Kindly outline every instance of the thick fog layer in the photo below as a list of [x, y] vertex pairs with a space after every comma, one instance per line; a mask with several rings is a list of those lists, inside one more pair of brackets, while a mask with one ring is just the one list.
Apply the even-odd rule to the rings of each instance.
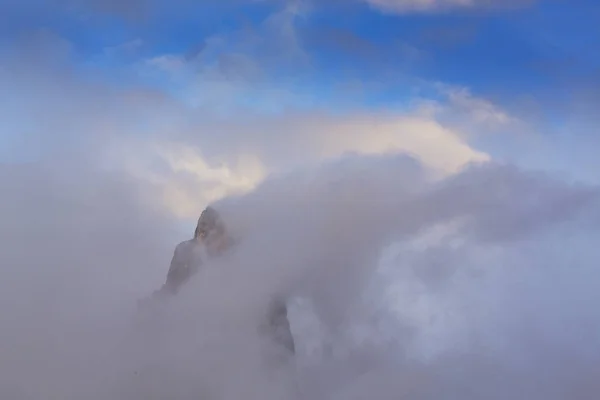
[[[175, 243], [180, 239], [174, 219], [161, 212], [143, 185], [105, 174], [16, 166], [0, 169], [2, 196], [0, 203], [0, 398], [8, 399], [80, 400], [129, 399], [274, 399], [597, 399], [600, 358], [600, 274], [598, 270], [598, 190], [509, 167], [490, 164], [475, 166], [444, 180], [435, 180], [413, 159], [401, 155], [381, 157], [353, 156], [312, 169], [272, 178], [247, 195], [224, 199], [216, 204], [239, 243], [231, 253], [206, 265], [175, 299], [139, 310], [136, 303], [162, 284]], [[272, 296], [290, 296], [290, 317], [298, 352], [294, 363], [281, 364], [255, 328]]]

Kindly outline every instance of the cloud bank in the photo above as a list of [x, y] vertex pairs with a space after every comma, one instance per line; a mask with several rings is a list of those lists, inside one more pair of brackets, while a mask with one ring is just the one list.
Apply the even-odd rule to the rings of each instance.
[[[147, 315], [135, 313], [135, 301], [161, 283], [176, 234], [175, 219], [143, 195], [144, 184], [109, 175], [41, 171], [34, 167], [3, 167], [2, 184], [9, 189], [2, 199], [2, 340], [2, 389], [6, 398], [89, 399], [196, 398], [208, 393], [223, 399], [336, 398], [429, 398], [443, 395], [464, 398], [594, 398], [597, 388], [594, 365], [598, 364], [600, 316], [593, 306], [598, 296], [595, 241], [598, 234], [598, 188], [566, 183], [543, 174], [535, 174], [500, 165], [475, 166], [443, 180], [433, 180], [416, 159], [401, 155], [357, 155], [269, 179], [247, 194], [226, 198], [216, 203], [241, 243], [230, 255], [212, 263], [176, 297]], [[288, 294], [297, 299], [290, 315], [299, 350], [297, 364], [278, 369], [269, 364], [269, 347], [256, 332], [256, 323], [272, 295]]]

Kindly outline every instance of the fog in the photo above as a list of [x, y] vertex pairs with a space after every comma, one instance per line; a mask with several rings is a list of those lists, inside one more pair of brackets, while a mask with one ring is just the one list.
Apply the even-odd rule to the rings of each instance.
[[[71, 169], [55, 164], [4, 165], [0, 171], [3, 194], [0, 201], [0, 396], [4, 399], [224, 399], [596, 399], [600, 360], [600, 330], [598, 254], [598, 189], [510, 166], [491, 163], [470, 166], [460, 173], [440, 180], [417, 161], [401, 153], [383, 156], [347, 155], [320, 165], [270, 177], [248, 194], [227, 197], [215, 203], [239, 243], [229, 254], [208, 263], [176, 297], [147, 309], [137, 309], [137, 302], [162, 285], [175, 244], [187, 238], [172, 215], [159, 207], [150, 185], [122, 175], [83, 168]], [[272, 358], [270, 344], [257, 333], [256, 324], [273, 295], [289, 296], [291, 323], [298, 351], [292, 363], [279, 364]]]

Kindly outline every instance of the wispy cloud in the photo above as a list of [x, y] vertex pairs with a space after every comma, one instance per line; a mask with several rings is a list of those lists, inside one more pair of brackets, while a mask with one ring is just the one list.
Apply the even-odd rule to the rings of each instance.
[[[283, 172], [308, 164], [314, 165], [350, 153], [369, 155], [403, 152], [414, 156], [439, 176], [455, 173], [470, 162], [484, 162], [491, 159], [489, 154], [471, 147], [467, 141], [470, 132], [490, 130], [511, 120], [505, 113], [488, 101], [474, 97], [466, 89], [432, 85], [443, 96], [429, 102], [422, 98], [412, 106], [378, 111], [352, 107], [331, 114], [323, 103], [314, 102], [319, 94], [307, 98], [282, 88], [274, 93], [250, 78], [239, 80], [225, 78], [221, 65], [217, 70], [227, 86], [218, 85], [208, 77], [207, 68], [232, 48], [222, 44], [222, 39], [214, 37], [192, 60], [182, 55], [159, 56], [144, 62], [162, 70], [187, 89], [187, 96], [172, 96], [142, 86], [120, 89], [111, 85], [101, 86], [87, 84], [85, 76], [45, 74], [43, 66], [23, 75], [18, 81], [22, 93], [37, 101], [24, 103], [37, 117], [27, 123], [26, 136], [38, 143], [47, 142], [43, 154], [66, 153], [65, 143], [87, 153], [80, 160], [92, 161], [101, 167], [122, 168], [141, 179], [147, 179], [163, 192], [159, 195], [172, 211], [183, 217], [194, 217], [206, 203], [227, 195], [251, 189], [269, 174]], [[25, 123], [18, 108], [10, 120], [25, 133]], [[250, 47], [245, 57], [260, 63], [263, 58]], [[45, 133], [50, 125], [59, 134], [49, 137]], [[306, 109], [294, 109], [295, 102], [306, 102]], [[189, 102], [189, 96], [201, 96], [203, 102]], [[255, 104], [245, 105], [244, 98], [254, 99]], [[270, 107], [280, 111], [273, 113], [263, 112]], [[301, 47], [293, 54], [304, 54]], [[27, 80], [35, 74], [35, 82]]]
[[451, 10], [455, 9], [464, 10], [480, 8], [498, 9], [529, 6], [538, 0], [363, 0], [374, 7], [386, 12], [399, 13], [424, 12], [435, 12]]

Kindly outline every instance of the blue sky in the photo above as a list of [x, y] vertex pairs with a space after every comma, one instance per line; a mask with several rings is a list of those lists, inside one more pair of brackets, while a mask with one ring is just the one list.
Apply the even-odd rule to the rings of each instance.
[[[29, 159], [51, 148], [71, 148], [49, 138], [58, 132], [61, 139], [81, 142], [78, 124], [96, 126], [102, 106], [111, 110], [114, 137], [138, 137], [167, 128], [169, 140], [185, 143], [222, 162], [231, 163], [231, 151], [259, 154], [262, 162], [290, 157], [275, 156], [244, 127], [219, 126], [219, 122], [249, 118], [267, 130], [301, 119], [315, 129], [343, 130], [342, 126], [369, 126], [364, 121], [387, 124], [381, 137], [366, 144], [337, 145], [340, 151], [357, 151], [357, 146], [385, 151], [379, 140], [404, 148], [392, 130], [424, 140], [419, 130], [434, 127], [450, 132], [456, 141], [497, 160], [568, 172], [585, 179], [598, 179], [592, 171], [595, 161], [597, 109], [600, 102], [600, 56], [593, 46], [600, 41], [600, 5], [593, 0], [563, 1], [425, 0], [271, 1], [228, 0], [215, 2], [140, 0], [129, 2], [110, 1], [27, 0], [0, 4], [0, 35], [4, 64], [16, 67], [5, 69], [3, 103], [9, 120], [2, 132], [3, 160]], [[132, 110], [124, 103], [122, 92], [135, 93], [153, 104]], [[34, 103], [52, 118], [56, 133], [44, 132], [50, 125], [30, 107]], [[217, 139], [210, 133], [200, 139], [185, 132], [194, 131], [236, 131]], [[284, 132], [273, 136], [289, 144], [308, 134], [299, 131], [293, 140]], [[428, 128], [407, 126], [405, 117], [416, 118]], [[282, 169], [281, 163], [268, 161], [267, 171]], [[436, 142], [430, 145], [439, 153], [451, 153]], [[311, 148], [317, 149], [330, 139], [316, 139]], [[401, 117], [400, 128], [393, 122], [380, 122]], [[374, 137], [367, 127], [359, 135]], [[206, 118], [211, 120], [211, 129], [204, 127]], [[317, 150], [312, 151], [306, 159], [314, 159]]]
[[[341, 70], [359, 79], [368, 79], [387, 69], [427, 79], [468, 86], [478, 93], [505, 98], [512, 95], [546, 92], [552, 84], [559, 90], [569, 83], [594, 78], [600, 65], [599, 55], [591, 49], [600, 38], [597, 22], [600, 11], [598, 4], [594, 0], [524, 2], [509, 9], [486, 9], [482, 7], [458, 7], [437, 11], [396, 13], [382, 11], [368, 4], [350, 1], [299, 3], [300, 14], [295, 18], [294, 25], [298, 38], [317, 70], [310, 74], [300, 68], [273, 67], [273, 72], [285, 77], [302, 77], [311, 84], [324, 85], [338, 78]], [[79, 8], [68, 7], [68, 2], [27, 0], [16, 4], [6, 3], [1, 33], [5, 43], [39, 29], [49, 30], [73, 43], [73, 55], [78, 63], [102, 53], [108, 48], [135, 41], [144, 43], [138, 55], [157, 55], [165, 53], [192, 53], [200, 48], [206, 39], [216, 34], [225, 34], [241, 29], [256, 28], [274, 13], [280, 12], [290, 4], [279, 1], [226, 1], [220, 6], [202, 4], [188, 7], [184, 2], [141, 1], [137, 6], [111, 7], [111, 1], [81, 2]]]

